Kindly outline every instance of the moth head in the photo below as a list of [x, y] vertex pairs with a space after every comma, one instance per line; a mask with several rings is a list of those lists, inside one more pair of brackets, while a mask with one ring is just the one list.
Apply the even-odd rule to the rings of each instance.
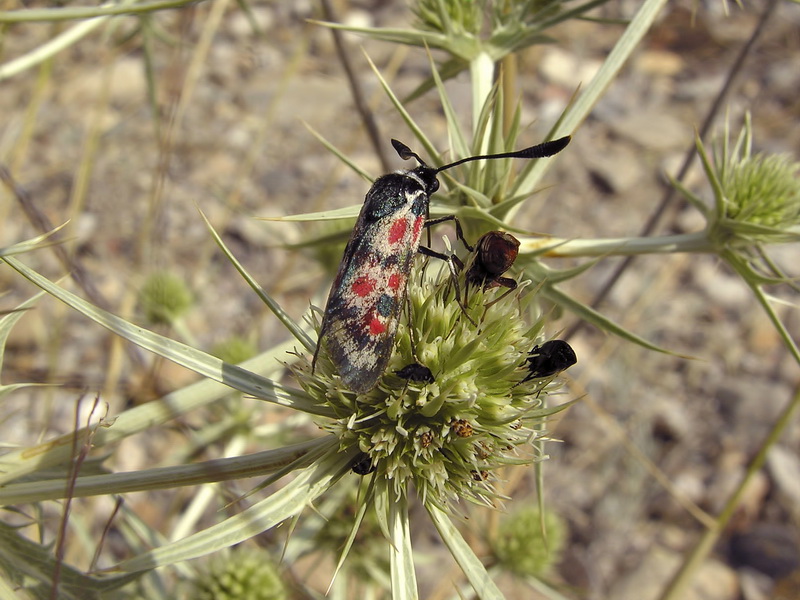
[[496, 154], [480, 155], [464, 158], [437, 168], [430, 167], [414, 152], [406, 145], [395, 139], [390, 140], [393, 146], [400, 157], [404, 160], [415, 158], [421, 165], [412, 171], [426, 183], [426, 191], [429, 196], [438, 190], [439, 184], [437, 178], [438, 173], [467, 162], [478, 160], [487, 160], [505, 158], [519, 158], [528, 159], [552, 156], [565, 148], [571, 140], [570, 135], [556, 140], [546, 142], [517, 151]]
[[400, 157], [404, 160], [408, 160], [412, 158], [416, 159], [420, 165], [417, 168], [413, 169], [413, 173], [416, 174], [425, 185], [428, 198], [439, 189], [439, 183], [437, 178], [438, 172], [443, 169], [437, 169], [430, 167], [414, 152], [408, 146], [393, 138], [391, 142]]

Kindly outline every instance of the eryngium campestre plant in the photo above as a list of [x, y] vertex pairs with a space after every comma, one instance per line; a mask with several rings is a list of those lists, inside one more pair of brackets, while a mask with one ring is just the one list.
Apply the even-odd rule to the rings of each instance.
[[[335, 409], [338, 418], [321, 426], [339, 437], [341, 451], [367, 453], [375, 468], [374, 475], [391, 481], [397, 494], [412, 481], [422, 500], [443, 507], [460, 497], [493, 506], [495, 471], [504, 465], [529, 463], [536, 458], [530, 442], [543, 436], [542, 423], [544, 416], [553, 412], [545, 406], [546, 394], [556, 386], [551, 378], [526, 380], [525, 360], [532, 347], [539, 341], [543, 324], [541, 320], [530, 326], [526, 321], [535, 293], [526, 293], [524, 284], [512, 295], [502, 288], [484, 289], [471, 285], [467, 290], [463, 310], [455, 298], [453, 282], [446, 269], [421, 268], [418, 262], [409, 283], [408, 296], [411, 309], [411, 328], [405, 318], [399, 326], [395, 351], [381, 380], [373, 390], [359, 395], [344, 386], [322, 350], [313, 375], [308, 359], [293, 368], [304, 390]], [[429, 368], [435, 380], [431, 383], [401, 377], [397, 372], [417, 361]], [[460, 278], [461, 296], [465, 294], [464, 279]]]

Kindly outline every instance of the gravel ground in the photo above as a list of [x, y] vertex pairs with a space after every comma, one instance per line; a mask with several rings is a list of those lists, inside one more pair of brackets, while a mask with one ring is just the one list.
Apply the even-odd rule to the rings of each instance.
[[[366, 138], [328, 32], [304, 20], [318, 15], [315, 4], [255, 3], [252, 14], [265, 33], [256, 37], [244, 15], [231, 3], [190, 88], [183, 83], [210, 4], [158, 15], [155, 65], [162, 133], [171, 115], [177, 118], [168, 144], [160, 144], [150, 110], [140, 37], [124, 40], [137, 21], [122, 19], [113, 44], [95, 34], [58, 56], [44, 86], [32, 70], [1, 82], [0, 157], [53, 224], [70, 218], [71, 245], [112, 312], [134, 316], [133, 300], [146, 274], [162, 268], [185, 276], [197, 299], [185, 325], [202, 349], [235, 334], [250, 335], [262, 349], [289, 337], [219, 254], [196, 211], [200, 206], [249, 271], [298, 319], [311, 302], [322, 304], [330, 275], [312, 253], [286, 250], [281, 244], [301, 241], [318, 231], [306, 225], [280, 224], [252, 219], [352, 205], [362, 199], [368, 184], [340, 166], [303, 125], [308, 124], [346, 152], [369, 173], [380, 174], [381, 166]], [[670, 255], [637, 259], [599, 309], [612, 320], [685, 358], [651, 352], [588, 327], [572, 339], [580, 362], [569, 372], [566, 398], [582, 397], [551, 429], [563, 443], [551, 444], [545, 474], [547, 503], [568, 520], [569, 549], [554, 578], [568, 596], [587, 599], [642, 600], [654, 599], [704, 529], [680, 499], [716, 516], [795, 389], [799, 370], [745, 285], [715, 256]], [[545, 179], [551, 188], [518, 216], [525, 227], [564, 238], [636, 236], [666, 191], [664, 172], [675, 174], [765, 4], [698, 6], [673, 2]], [[135, 352], [118, 368], [110, 336], [48, 300], [13, 330], [2, 381], [55, 381], [70, 384], [62, 389], [16, 393], [7, 402], [2, 437], [7, 444], [30, 444], [43, 430], [45, 438], [71, 430], [75, 395], [102, 391], [112, 413], [193, 380], [191, 375]], [[740, 567], [731, 556], [731, 539], [740, 558], [770, 540], [796, 572], [800, 491], [800, 427], [794, 422], [773, 450], [711, 558], [702, 566], [686, 599], [729, 600], [766, 598], [764, 590], [790, 573]], [[752, 112], [756, 149], [797, 155], [800, 139], [799, 5], [780, 3], [728, 97], [731, 122], [737, 125], [744, 110]], [[558, 43], [524, 52], [519, 65], [524, 122], [532, 124], [522, 138], [535, 143], [546, 133], [578, 85], [587, 83], [623, 30], [620, 26], [575, 21], [551, 32]], [[398, 60], [392, 84], [400, 95], [413, 89], [428, 73], [427, 57], [417, 48], [399, 56], [390, 45], [346, 38], [384, 138], [411, 138], [383, 96], [360, 51], [361, 45], [381, 69]], [[339, 7], [343, 22], [397, 27], [411, 18], [401, 2], [351, 2]], [[36, 24], [12, 27], [3, 46], [3, 62], [41, 44], [61, 27]], [[4, 190], [0, 196], [4, 246], [36, 233]], [[149, 448], [128, 444], [111, 458], [114, 470], [142, 468], [170, 446], [168, 437]], [[576, 297], [589, 302], [619, 262], [608, 258], [564, 288]], [[437, 98], [431, 93], [409, 107], [431, 137], [444, 147], [444, 121]], [[673, 202], [657, 234], [694, 231], [704, 226], [696, 211]], [[7, 267], [0, 270], [5, 309], [32, 293]], [[50, 277], [65, 273], [52, 252], [40, 251], [24, 260]], [[468, 115], [469, 81], [461, 76], [447, 86]], [[443, 571], [421, 566], [423, 597], [430, 597]], [[533, 598], [530, 588], [510, 578], [501, 582], [509, 598]], [[797, 265], [797, 247], [774, 248], [776, 260], [790, 270]], [[637, 3], [611, 2], [603, 16], [631, 16]], [[415, 534], [422, 546], [439, 552], [425, 522]], [[780, 312], [797, 340], [798, 315], [783, 306]], [[688, 185], [708, 196], [696, 167], [687, 178]], [[533, 485], [526, 478], [513, 491], [524, 502]], [[131, 499], [145, 518], [159, 519], [158, 511]], [[798, 299], [784, 287], [770, 291], [790, 303]], [[575, 324], [566, 314], [550, 332]], [[80, 170], [91, 152], [91, 172]]]

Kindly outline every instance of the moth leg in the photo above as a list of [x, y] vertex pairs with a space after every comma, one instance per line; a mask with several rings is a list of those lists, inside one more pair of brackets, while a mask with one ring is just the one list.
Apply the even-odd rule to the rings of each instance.
[[316, 363], [320, 349], [321, 344], [321, 340], [318, 340], [318, 341], [312, 360], [311, 364], [312, 368], [311, 373], [313, 376], [315, 372]]
[[313, 375], [315, 371], [316, 364], [320, 350], [322, 345], [323, 335], [325, 332], [325, 328], [321, 327], [318, 335], [318, 339], [317, 343], [312, 360], [311, 366], [312, 366], [311, 374]]
[[465, 316], [473, 325], [477, 327], [477, 323], [470, 317], [461, 298], [460, 286], [458, 282], [459, 263], [463, 268], [463, 264], [457, 257], [444, 254], [433, 250], [424, 246], [419, 246], [418, 252], [424, 255], [442, 260], [446, 262], [449, 268], [452, 282], [454, 284], [456, 300]]
[[515, 290], [518, 286], [518, 283], [513, 278], [503, 277], [498, 277], [497, 282], [500, 286], [508, 288], [511, 291]]
[[468, 251], [473, 252], [474, 248], [467, 242], [463, 234], [463, 231], [459, 219], [454, 215], [448, 215], [433, 219], [429, 219], [424, 223], [424, 227], [428, 228], [433, 225], [448, 221], [454, 221], [456, 232], [456, 236], [463, 244]]
[[502, 300], [510, 294], [517, 289], [518, 285], [517, 281], [512, 278], [502, 277], [498, 277], [495, 282], [497, 284], [496, 287], [503, 287], [507, 288], [506, 292], [494, 300], [485, 305], [486, 309], [487, 308]]

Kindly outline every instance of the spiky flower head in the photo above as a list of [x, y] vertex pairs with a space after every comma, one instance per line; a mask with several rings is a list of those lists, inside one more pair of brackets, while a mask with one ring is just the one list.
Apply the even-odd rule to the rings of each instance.
[[798, 173], [800, 166], [787, 155], [776, 155], [758, 154], [754, 155], [747, 154], [720, 171], [721, 185], [725, 200], [724, 205], [725, 216], [730, 219], [775, 228], [787, 228], [800, 225], [800, 179]]
[[545, 576], [551, 568], [560, 561], [567, 537], [567, 529], [563, 520], [551, 511], [544, 511], [544, 519], [537, 505], [523, 508], [505, 516], [501, 522], [491, 543], [494, 554], [501, 567], [520, 576]]
[[779, 243], [797, 241], [800, 231], [800, 164], [787, 155], [773, 154], [752, 154], [752, 134], [749, 115], [745, 115], [744, 125], [736, 140], [732, 142], [726, 121], [725, 131], [710, 157], [701, 141], [697, 139], [697, 147], [714, 194], [714, 205], [711, 209], [696, 196], [681, 186], [676, 184], [685, 197], [703, 213], [708, 221], [707, 233], [709, 241], [719, 250], [750, 247], [760, 243]]
[[417, 20], [416, 24], [419, 29], [440, 32], [453, 39], [475, 37], [483, 34], [499, 47], [499, 42], [512, 43], [521, 47], [537, 42], [541, 43], [545, 40], [537, 36], [543, 27], [553, 24], [547, 22], [547, 17], [551, 18], [563, 8], [561, 0], [524, 0], [511, 3], [489, 0], [417, 0], [410, 6]]
[[[376, 476], [387, 479], [399, 495], [412, 482], [423, 501], [443, 507], [461, 498], [493, 506], [495, 473], [503, 465], [528, 463], [534, 459], [530, 443], [543, 435], [542, 420], [548, 412], [544, 405], [545, 395], [555, 385], [552, 377], [526, 380], [526, 357], [539, 340], [543, 322], [528, 325], [524, 317], [535, 295], [520, 289], [511, 294], [501, 288], [468, 287], [463, 309], [455, 298], [453, 282], [446, 269], [431, 264], [425, 269], [415, 268], [408, 285], [413, 327], [404, 322], [399, 325], [395, 350], [385, 374], [374, 389], [361, 395], [345, 388], [324, 352], [320, 354], [314, 375], [308, 362], [294, 369], [305, 391], [332, 407], [340, 417], [322, 426], [339, 437], [341, 450], [368, 455]], [[371, 469], [362, 468], [363, 456], [359, 456], [358, 473], [367, 474]], [[421, 364], [431, 371], [432, 381], [422, 370]], [[459, 285], [464, 296], [463, 276]]]
[[462, 34], [475, 35], [479, 34], [482, 23], [483, 2], [465, 2], [461, 0], [418, 0], [410, 6], [417, 20], [416, 24], [420, 29], [452, 34]]
[[196, 600], [287, 600], [289, 596], [277, 570], [269, 554], [265, 551], [257, 549], [235, 549], [229, 552], [218, 555], [212, 560], [208, 569], [195, 581], [192, 597]]
[[183, 279], [173, 274], [165, 272], [156, 272], [149, 276], [142, 287], [139, 296], [139, 303], [146, 318], [149, 322], [156, 324], [170, 324], [187, 312], [193, 303], [192, 294]]

